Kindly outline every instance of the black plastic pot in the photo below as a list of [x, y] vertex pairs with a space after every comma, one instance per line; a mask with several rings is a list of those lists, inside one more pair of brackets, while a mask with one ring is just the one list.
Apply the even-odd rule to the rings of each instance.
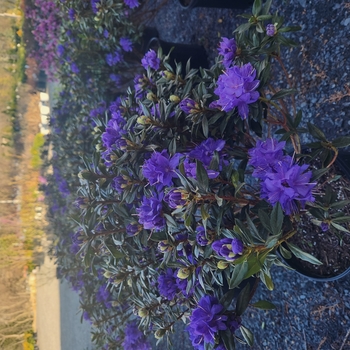
[[179, 3], [182, 8], [191, 9], [197, 7], [219, 8], [243, 9], [250, 7], [253, 4], [254, 0], [179, 0]]
[[[298, 259], [293, 255], [292, 255], [291, 259], [286, 259], [279, 254], [280, 258], [283, 260], [286, 265], [292, 268], [300, 275], [308, 278], [313, 281], [324, 282], [328, 282], [338, 280], [344, 277], [350, 273], [350, 267], [341, 273], [333, 276], [324, 277], [319, 275], [306, 272], [300, 264]], [[342, 171], [345, 178], [350, 179], [350, 154], [345, 152], [340, 152], [336, 160], [336, 164]], [[288, 250], [288, 248], [285, 244], [284, 247]]]
[[197, 69], [200, 67], [204, 68], [208, 68], [208, 64], [207, 55], [206, 51], [203, 46], [168, 42], [161, 40], [157, 37], [153, 37], [148, 43], [147, 50], [152, 49], [156, 51], [158, 50], [159, 46], [162, 48], [164, 54], [168, 54], [172, 48], [170, 56], [171, 61], [170, 64], [174, 65], [175, 61], [179, 63], [180, 61], [182, 64], [182, 69], [184, 74], [186, 66], [188, 60], [191, 59], [191, 68], [195, 68]]

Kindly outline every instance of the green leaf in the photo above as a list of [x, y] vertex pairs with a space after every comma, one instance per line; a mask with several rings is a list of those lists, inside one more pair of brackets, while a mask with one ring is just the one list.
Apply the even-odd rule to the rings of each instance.
[[249, 305], [250, 297], [250, 286], [249, 282], [248, 282], [238, 295], [236, 305], [236, 312], [237, 316], [241, 316]]
[[272, 19], [273, 16], [271, 15], [261, 15], [257, 17], [258, 22], [259, 21], [263, 21]]
[[272, 303], [268, 301], [264, 300], [261, 300], [251, 305], [254, 307], [265, 310], [271, 310], [276, 309], [276, 306]]
[[261, 270], [260, 276], [261, 280], [270, 291], [272, 291], [274, 289], [274, 285], [270, 276], [266, 274], [262, 271]]
[[291, 243], [286, 242], [287, 245], [290, 250], [296, 257], [300, 259], [311, 263], [317, 265], [322, 265], [323, 263], [313, 256], [311, 254], [304, 252], [298, 247]]
[[270, 219], [269, 215], [266, 212], [261, 209], [259, 209], [258, 212], [258, 214], [260, 221], [264, 227], [265, 227], [268, 232], [271, 232]]
[[332, 141], [333, 146], [340, 148], [349, 146], [350, 144], [350, 136], [342, 136], [344, 137], [340, 137]]
[[350, 231], [346, 229], [342, 226], [332, 221], [331, 224], [331, 225], [340, 231], [348, 233], [350, 233]]
[[321, 169], [313, 170], [312, 173], [313, 174], [311, 179], [310, 182], [314, 182], [315, 181], [321, 177], [329, 171], [329, 168], [323, 168]]
[[281, 232], [283, 223], [284, 217], [283, 211], [279, 202], [273, 207], [273, 209], [271, 215], [270, 224], [272, 231], [272, 232], [274, 236], [277, 236], [282, 233]]
[[229, 289], [232, 289], [237, 287], [243, 281], [246, 274], [248, 270], [248, 264], [245, 260], [243, 263], [235, 265], [233, 272], [228, 282], [229, 282]]
[[271, 97], [271, 100], [275, 100], [280, 99], [286, 96], [291, 95], [296, 93], [298, 91], [295, 89], [283, 89], [279, 91], [276, 94]]
[[318, 128], [314, 125], [309, 122], [307, 123], [308, 129], [309, 131], [312, 136], [317, 139], [321, 141], [327, 142], [327, 139], [323, 132]]
[[287, 260], [292, 258], [292, 253], [290, 252], [291, 251], [285, 248], [281, 245], [279, 246], [279, 250], [283, 258], [287, 259]]
[[269, 13], [272, 2], [272, 0], [267, 0], [264, 5], [263, 8], [262, 15], [268, 15]]
[[301, 27], [299, 26], [288, 26], [286, 27], [280, 28], [279, 27], [278, 32], [289, 32], [300, 31], [301, 29]]
[[343, 223], [350, 222], [350, 216], [341, 216], [337, 217], [331, 220], [334, 222], [341, 223]]
[[208, 190], [209, 182], [209, 180], [208, 175], [206, 170], [200, 161], [196, 160], [196, 175], [198, 182], [203, 188], [206, 192]]
[[234, 34], [236, 32], [241, 33], [245, 31], [249, 30], [249, 29], [252, 25], [252, 23], [245, 23], [243, 24], [236, 28], [237, 29], [233, 32]]
[[208, 125], [208, 121], [205, 115], [202, 118], [202, 127], [203, 133], [206, 138], [208, 137], [209, 130]]
[[252, 12], [254, 16], [258, 16], [261, 10], [262, 6], [262, 1], [260, 0], [255, 0], [253, 4]]
[[248, 272], [247, 272], [245, 277], [247, 278], [259, 272], [262, 268], [265, 261], [266, 257], [269, 252], [266, 252], [258, 256], [256, 253], [251, 254], [247, 260], [249, 267]]
[[297, 114], [294, 121], [294, 126], [296, 129], [299, 125], [302, 119], [302, 110], [299, 110], [297, 113]]
[[236, 290], [232, 290], [234, 289], [230, 290], [226, 293], [224, 294], [222, 298], [221, 297], [219, 302], [224, 308], [224, 310], [227, 310], [231, 304], [235, 296], [236, 292]]
[[264, 240], [260, 235], [255, 225], [247, 213], [246, 219], [247, 221], [248, 227], [253, 238], [254, 238], [260, 242], [263, 242]]
[[254, 343], [254, 337], [251, 331], [245, 327], [241, 325], [240, 328], [240, 330], [245, 340], [249, 346], [252, 346]]
[[235, 341], [232, 332], [228, 330], [220, 332], [219, 331], [220, 337], [222, 340], [226, 349], [235, 350]]

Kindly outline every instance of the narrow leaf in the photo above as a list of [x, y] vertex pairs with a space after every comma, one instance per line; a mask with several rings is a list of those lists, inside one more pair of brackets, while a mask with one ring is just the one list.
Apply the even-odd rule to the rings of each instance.
[[295, 256], [300, 259], [311, 263], [317, 265], [322, 265], [323, 263], [313, 256], [311, 254], [304, 252], [298, 247], [291, 243], [286, 242], [286, 243], [288, 247]]
[[229, 289], [232, 289], [237, 287], [243, 280], [248, 270], [248, 264], [245, 260], [243, 263], [235, 265], [233, 272], [229, 280]]
[[251, 331], [245, 327], [241, 325], [240, 330], [244, 338], [249, 346], [252, 346], [254, 343], [254, 337]]
[[264, 300], [261, 300], [251, 305], [253, 306], [260, 309], [267, 310], [271, 310], [276, 309], [276, 306], [272, 303], [268, 301]]

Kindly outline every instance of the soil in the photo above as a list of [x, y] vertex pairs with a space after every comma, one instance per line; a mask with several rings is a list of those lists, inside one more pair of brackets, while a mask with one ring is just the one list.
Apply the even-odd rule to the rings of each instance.
[[[302, 216], [296, 235], [292, 237], [291, 242], [295, 244], [304, 251], [315, 257], [323, 263], [322, 265], [315, 265], [294, 257], [291, 260], [291, 266], [300, 272], [309, 276], [319, 278], [327, 278], [334, 277], [342, 273], [350, 267], [350, 233], [342, 232], [331, 226], [326, 232], [322, 231], [321, 227], [312, 222], [312, 218], [307, 216]], [[330, 186], [333, 192], [337, 194], [337, 200], [348, 200], [350, 197], [350, 182], [346, 177], [342, 177], [335, 181], [337, 174], [343, 174], [341, 170], [335, 165], [327, 174], [320, 178], [319, 182], [320, 186], [315, 190], [319, 193], [324, 193], [325, 184]], [[340, 209], [328, 211], [331, 215], [337, 212], [342, 213], [348, 217], [350, 214], [350, 204]], [[350, 231], [350, 223], [342, 224], [343, 228], [344, 227]]]

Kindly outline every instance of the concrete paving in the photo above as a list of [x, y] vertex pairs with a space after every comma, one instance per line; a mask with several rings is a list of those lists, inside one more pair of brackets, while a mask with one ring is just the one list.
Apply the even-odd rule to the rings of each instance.
[[[56, 277], [56, 265], [46, 254], [44, 262], [40, 267], [36, 275], [36, 327], [39, 350], [92, 350], [93, 348], [91, 341], [91, 328], [89, 323], [85, 322], [80, 322], [81, 315], [78, 295], [71, 289], [66, 281], [60, 282]], [[44, 248], [48, 246], [48, 242], [44, 239], [43, 244]]]

